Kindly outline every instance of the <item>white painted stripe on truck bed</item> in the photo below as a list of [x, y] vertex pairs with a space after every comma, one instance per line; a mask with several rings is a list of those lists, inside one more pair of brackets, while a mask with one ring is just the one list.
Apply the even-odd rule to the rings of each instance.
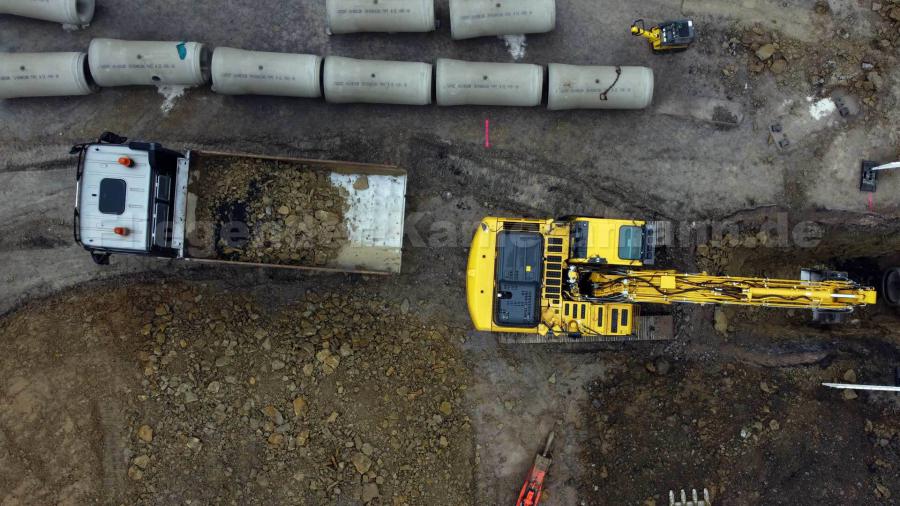
[[405, 205], [405, 177], [378, 175], [368, 175], [368, 188], [364, 190], [354, 190], [354, 185], [359, 178], [364, 176], [332, 173], [331, 178], [332, 183], [347, 190], [349, 207], [345, 213], [345, 217], [350, 241], [353, 245], [360, 246], [392, 248], [402, 248]]

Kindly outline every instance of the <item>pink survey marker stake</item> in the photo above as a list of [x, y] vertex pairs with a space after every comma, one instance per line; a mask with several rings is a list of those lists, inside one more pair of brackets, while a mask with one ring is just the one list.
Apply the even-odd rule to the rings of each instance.
[[486, 149], [491, 147], [490, 140], [490, 121], [489, 119], [485, 119], [485, 135], [484, 146]]

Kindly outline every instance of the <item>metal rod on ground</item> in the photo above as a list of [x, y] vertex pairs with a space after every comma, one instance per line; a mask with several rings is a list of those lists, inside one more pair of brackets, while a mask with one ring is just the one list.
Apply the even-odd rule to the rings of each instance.
[[874, 171], [878, 171], [894, 169], [900, 168], [900, 162], [892, 162], [894, 163], [890, 163], [878, 166], [870, 170]]
[[838, 389], [863, 390], [868, 391], [900, 392], [900, 386], [890, 386], [868, 385], [851, 384], [829, 383], [824, 383], [821, 385], [828, 387]]

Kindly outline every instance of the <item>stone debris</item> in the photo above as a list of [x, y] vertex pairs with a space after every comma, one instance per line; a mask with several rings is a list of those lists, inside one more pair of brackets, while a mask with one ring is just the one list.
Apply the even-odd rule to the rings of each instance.
[[350, 460], [356, 469], [359, 474], [364, 474], [368, 472], [372, 465], [372, 461], [369, 457], [362, 453], [358, 452], [352, 455]]
[[150, 462], [150, 457], [147, 455], [140, 455], [136, 457], [132, 460], [133, 465], [141, 469], [146, 469]]
[[725, 312], [724, 308], [716, 307], [714, 314], [714, 327], [717, 332], [722, 335], [728, 335], [729, 322], [727, 314]]
[[293, 400], [292, 405], [293, 411], [296, 418], [299, 418], [305, 416], [307, 409], [306, 400], [302, 397], [298, 397]]
[[[851, 38], [850, 33], [840, 27], [833, 36], [811, 45], [776, 32], [765, 30], [758, 24], [744, 31], [741, 37], [728, 46], [744, 47], [748, 54], [746, 65], [750, 75], [770, 73], [781, 86], [789, 84], [802, 89], [809, 89], [810, 85], [824, 95], [837, 88], [843, 89], [857, 97], [862, 104], [871, 107], [878, 105], [884, 91], [891, 88], [885, 78], [886, 70], [894, 67], [896, 60], [895, 50], [900, 40], [900, 5], [893, 0], [872, 3], [872, 9], [881, 15], [881, 23], [876, 26], [876, 39]], [[732, 70], [723, 73], [732, 80], [738, 74]], [[815, 11], [822, 15], [832, 14], [817, 7]]]
[[[266, 503], [337, 504], [438, 504], [473, 483], [474, 435], [463, 404], [468, 373], [456, 346], [465, 330], [423, 323], [397, 305], [368, 295], [307, 295], [293, 305], [268, 312], [248, 296], [226, 295], [167, 285], [141, 288], [167, 302], [165, 311], [154, 311], [138, 328], [146, 347], [138, 355], [145, 373], [140, 419], [154, 419], [156, 427], [165, 427], [166, 438], [154, 438], [152, 427], [131, 420], [136, 436], [128, 451], [127, 477], [143, 498], [136, 503], [152, 503], [202, 460], [227, 482], [228, 495], [241, 503], [241, 495], [254, 489]], [[198, 491], [194, 503], [217, 503], [211, 491]], [[274, 487], [286, 475], [288, 486]]]
[[758, 49], [756, 51], [756, 56], [761, 60], [767, 60], [772, 57], [778, 49], [776, 45], [772, 43], [768, 43], [763, 45]]
[[[205, 204], [197, 209], [198, 222], [216, 225], [215, 248], [221, 259], [261, 263], [311, 266], [323, 266], [336, 257], [349, 238], [343, 216], [347, 209], [347, 190], [330, 182], [329, 172], [319, 167], [291, 162], [249, 158], [245, 159], [208, 156], [200, 159], [200, 181], [191, 185], [191, 192], [199, 194], [198, 201]], [[367, 188], [369, 180], [361, 178], [356, 182], [364, 181]]]
[[152, 442], [154, 435], [153, 429], [148, 425], [143, 425], [139, 427], [137, 433], [137, 437], [141, 440], [146, 443]]
[[130, 466], [127, 472], [128, 477], [133, 480], [138, 481], [143, 479], [143, 471], [136, 466]]
[[375, 499], [379, 497], [379, 490], [377, 484], [373, 483], [368, 483], [363, 486], [361, 497], [362, 501], [367, 504], [371, 502]]
[[368, 176], [363, 175], [357, 178], [353, 184], [353, 188], [358, 191], [368, 190], [369, 186]]

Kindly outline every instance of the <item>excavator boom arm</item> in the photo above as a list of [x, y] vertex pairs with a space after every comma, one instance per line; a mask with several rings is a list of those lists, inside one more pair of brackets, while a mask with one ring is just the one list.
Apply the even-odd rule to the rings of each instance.
[[634, 303], [653, 303], [664, 304], [681, 303], [733, 305], [830, 310], [851, 310], [855, 307], [875, 303], [877, 295], [874, 289], [862, 287], [849, 280], [813, 281], [717, 276], [678, 273], [674, 271], [637, 271], [631, 270], [621, 274], [594, 272], [590, 275], [592, 301], [598, 302], [624, 300]]

